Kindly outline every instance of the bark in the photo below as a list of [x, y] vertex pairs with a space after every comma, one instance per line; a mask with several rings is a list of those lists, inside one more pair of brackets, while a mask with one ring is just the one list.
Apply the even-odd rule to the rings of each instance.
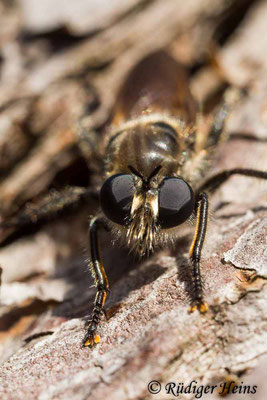
[[[191, 274], [187, 255], [194, 232], [193, 227], [172, 247], [158, 251], [146, 260], [138, 261], [106, 233], [102, 239], [103, 258], [111, 289], [106, 305], [107, 319], [102, 321], [99, 330], [101, 341], [95, 348], [80, 349], [85, 321], [92, 309], [95, 292], [87, 265], [87, 218], [98, 209], [94, 201], [82, 205], [70, 214], [44, 225], [34, 232], [23, 231], [21, 235], [7, 240], [9, 232], [1, 228], [0, 264], [2, 269], [0, 336], [0, 399], [133, 399], [172, 398], [165, 390], [167, 382], [188, 383], [194, 380], [200, 385], [216, 385], [232, 379], [238, 384], [258, 385], [253, 400], [266, 399], [266, 376], [267, 308], [266, 205], [266, 183], [256, 179], [234, 176], [211, 197], [211, 213], [201, 268], [205, 289], [205, 298], [210, 306], [208, 314], [188, 313], [191, 287]], [[231, 138], [219, 146], [211, 175], [222, 169], [238, 167], [266, 169], [267, 137], [267, 66], [265, 25], [267, 10], [265, 1], [231, 0], [227, 2], [213, 1], [134, 0], [127, 2], [115, 2], [111, 8], [108, 1], [68, 1], [68, 7], [61, 6], [64, 2], [42, 1], [42, 7], [33, 0], [20, 0], [12, 3], [0, 2], [1, 17], [7, 28], [0, 27], [1, 59], [0, 104], [0, 199], [2, 220], [7, 220], [29, 200], [34, 200], [53, 187], [59, 190], [66, 185], [85, 185], [93, 181], [94, 164], [88, 167], [77, 147], [77, 124], [86, 110], [89, 116], [87, 122], [100, 136], [99, 129], [107, 121], [121, 83], [130, 68], [145, 54], [162, 47], [187, 66], [191, 72], [191, 86], [195, 97], [204, 102], [207, 109], [205, 121], [211, 118], [214, 106], [220, 101], [225, 79], [233, 85], [245, 87], [247, 93], [240, 100], [229, 117], [225, 131]], [[151, 380], [160, 381], [162, 388], [160, 394], [150, 394], [147, 387]], [[207, 50], [216, 48], [214, 55], [220, 74], [211, 67]], [[201, 398], [214, 399], [213, 395], [207, 394]], [[196, 398], [191, 394], [179, 398]], [[239, 399], [248, 399], [244, 393]]]

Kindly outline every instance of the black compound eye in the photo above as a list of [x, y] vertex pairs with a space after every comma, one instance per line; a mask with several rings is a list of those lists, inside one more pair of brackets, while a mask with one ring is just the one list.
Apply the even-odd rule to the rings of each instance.
[[134, 193], [134, 180], [132, 176], [128, 174], [117, 174], [108, 178], [104, 183], [101, 189], [100, 194], [100, 204], [103, 211], [107, 218], [108, 218], [115, 223], [125, 226], [127, 217], [129, 217]]
[[192, 213], [194, 208], [194, 195], [191, 187], [183, 179], [177, 178], [164, 178], [159, 188], [159, 222], [162, 228], [171, 228], [179, 225], [186, 221]]

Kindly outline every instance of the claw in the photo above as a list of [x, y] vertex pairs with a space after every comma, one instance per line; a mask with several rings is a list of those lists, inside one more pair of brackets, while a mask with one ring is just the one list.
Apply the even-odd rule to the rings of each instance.
[[199, 312], [203, 314], [207, 312], [209, 308], [208, 304], [205, 302], [201, 302], [197, 303], [195, 302], [190, 306], [188, 311], [191, 313], [198, 309]]
[[82, 343], [82, 347], [92, 347], [100, 342], [100, 336], [93, 332], [87, 332], [84, 338]]

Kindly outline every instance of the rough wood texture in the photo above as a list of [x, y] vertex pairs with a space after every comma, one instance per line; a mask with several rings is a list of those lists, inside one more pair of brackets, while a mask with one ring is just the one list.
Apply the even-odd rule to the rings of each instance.
[[[107, 302], [107, 320], [103, 320], [100, 327], [101, 343], [93, 349], [80, 349], [84, 329], [84, 321], [91, 311], [95, 291], [86, 265], [87, 216], [97, 210], [94, 202], [84, 205], [71, 214], [11, 241], [0, 248], [0, 264], [3, 270], [2, 277], [0, 323], [0, 400], [35, 399], [45, 400], [58, 399], [170, 399], [163, 388], [169, 381], [186, 383], [195, 380], [200, 384], [218, 384], [232, 377], [237, 381], [259, 386], [253, 400], [266, 399], [266, 368], [267, 332], [266, 184], [254, 179], [234, 176], [211, 199], [212, 210], [202, 265], [206, 299], [211, 309], [206, 315], [188, 313], [191, 283], [187, 257], [193, 230], [177, 241], [175, 247], [160, 251], [142, 262], [134, 260], [125, 249], [112, 245], [108, 233], [102, 238], [103, 258], [110, 281], [111, 292]], [[207, 102], [210, 110], [220, 99], [223, 78], [214, 72], [208, 61], [208, 50], [215, 48], [216, 61], [228, 80], [235, 85], [246, 85], [247, 95], [235, 106], [226, 128], [231, 140], [220, 145], [211, 174], [224, 168], [240, 167], [266, 169], [267, 140], [266, 47], [265, 23], [267, 16], [266, 1], [231, 0], [227, 2], [210, 0], [188, 1], [160, 0], [117, 2], [109, 9], [107, 0], [89, 1], [68, 1], [69, 9], [63, 9], [61, 2], [42, 1], [42, 7], [47, 7], [47, 13], [41, 13], [34, 1], [0, 2], [1, 19], [7, 27], [0, 26], [1, 60], [0, 102], [0, 199], [2, 220], [16, 212], [26, 201], [44, 193], [52, 187], [59, 189], [66, 184], [85, 185], [92, 180], [93, 165], [88, 169], [76, 145], [77, 122], [85, 112], [89, 114], [88, 122], [94, 129], [103, 125], [108, 117], [121, 82], [129, 69], [143, 55], [162, 46], [190, 68], [192, 89], [197, 97]], [[162, 391], [156, 395], [149, 394], [147, 386], [152, 379], [162, 383]], [[96, 20], [86, 12], [93, 8], [97, 16]], [[0, 229], [1, 240], [5, 239], [5, 232]], [[216, 397], [207, 395], [201, 398], [212, 399]], [[54, 13], [47, 19], [50, 8]]]

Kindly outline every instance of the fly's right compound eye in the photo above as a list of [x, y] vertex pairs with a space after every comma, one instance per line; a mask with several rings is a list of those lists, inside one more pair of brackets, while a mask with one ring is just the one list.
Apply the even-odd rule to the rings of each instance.
[[187, 182], [180, 178], [174, 178], [164, 178], [159, 188], [159, 222], [162, 228], [165, 229], [171, 228], [179, 225], [186, 221], [190, 216], [193, 212], [194, 208], [194, 195], [191, 187]]
[[125, 225], [128, 217], [130, 216], [131, 207], [134, 194], [134, 181], [133, 177], [129, 174], [117, 174], [108, 178], [104, 183], [101, 189], [100, 194], [100, 204], [103, 212], [109, 220], [120, 225]]

